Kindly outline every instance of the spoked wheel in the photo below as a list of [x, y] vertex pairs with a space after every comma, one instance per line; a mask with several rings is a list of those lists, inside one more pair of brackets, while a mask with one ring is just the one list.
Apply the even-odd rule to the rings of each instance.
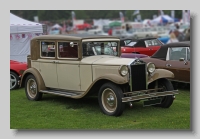
[[112, 83], [105, 83], [100, 89], [98, 96], [98, 99], [100, 107], [103, 113], [108, 115], [111, 116], [120, 116], [123, 112], [125, 104], [123, 103], [122, 102], [123, 93], [121, 89], [122, 88], [120, 88], [116, 85]]
[[[158, 86], [159, 88], [163, 88], [162, 91], [169, 91], [174, 90], [172, 83], [168, 80], [166, 79], [162, 79], [158, 81]], [[174, 98], [174, 96], [172, 95], [168, 95], [170, 96], [166, 96], [162, 97], [161, 104], [160, 104], [155, 105], [163, 108], [168, 108], [172, 105]]]
[[19, 88], [18, 82], [19, 78], [19, 77], [16, 73], [11, 71], [10, 74], [10, 90], [15, 90], [13, 89]]
[[29, 100], [35, 100], [36, 101], [41, 99], [42, 97], [42, 93], [38, 92], [37, 83], [37, 82], [34, 76], [33, 75], [29, 75], [26, 79], [25, 84], [25, 89], [26, 95]]

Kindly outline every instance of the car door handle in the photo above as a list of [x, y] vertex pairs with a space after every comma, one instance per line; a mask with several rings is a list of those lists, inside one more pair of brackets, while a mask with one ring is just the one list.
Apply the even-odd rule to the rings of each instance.
[[171, 64], [166, 64], [167, 67], [171, 67]]

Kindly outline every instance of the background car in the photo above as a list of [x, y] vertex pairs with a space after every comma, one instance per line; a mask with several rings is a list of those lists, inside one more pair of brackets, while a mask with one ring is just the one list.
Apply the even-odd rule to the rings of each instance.
[[166, 44], [161, 47], [156, 53], [149, 58], [142, 58], [143, 61], [148, 62], [152, 62], [155, 64], [156, 68], [166, 69], [171, 71], [172, 72], [173, 72], [175, 77], [172, 79], [171, 80], [178, 82], [190, 83], [190, 41], [184, 41], [186, 42], [181, 42]]
[[10, 60], [10, 90], [13, 90], [19, 88], [19, 84], [21, 77], [21, 76], [24, 70], [25, 71], [27, 68], [27, 63], [20, 62], [12, 60]]
[[157, 37], [158, 35], [159, 34], [155, 31], [154, 30], [153, 32], [151, 28], [146, 28], [148, 27], [144, 28], [133, 28], [128, 31], [129, 35], [129, 37], [133, 38], [134, 39], [144, 38], [149, 37]]
[[137, 40], [126, 38], [128, 39], [121, 39], [120, 46], [121, 44], [121, 52], [124, 53], [131, 53], [144, 54], [150, 56], [151, 56], [164, 44], [161, 41], [156, 38], [151, 38], [135, 39]]

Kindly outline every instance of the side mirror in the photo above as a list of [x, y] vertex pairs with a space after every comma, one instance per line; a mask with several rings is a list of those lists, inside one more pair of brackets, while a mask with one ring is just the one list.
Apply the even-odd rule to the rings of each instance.
[[74, 43], [72, 42], [70, 42], [70, 46], [73, 47], [74, 47]]

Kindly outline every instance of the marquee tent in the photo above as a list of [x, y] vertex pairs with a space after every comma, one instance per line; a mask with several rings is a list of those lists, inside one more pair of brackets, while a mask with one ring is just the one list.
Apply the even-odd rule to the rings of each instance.
[[170, 21], [170, 23], [174, 22], [174, 19], [167, 15], [162, 15], [160, 16], [159, 16], [156, 18], [152, 20], [151, 19], [151, 23], [155, 24], [154, 23], [160, 24], [158, 23], [169, 23]]
[[39, 23], [37, 23], [23, 19], [11, 13], [10, 14], [10, 60], [15, 60], [21, 62], [27, 62], [27, 55], [31, 54], [30, 53], [30, 41], [33, 37], [44, 34], [45, 33], [45, 29], [43, 25]]

